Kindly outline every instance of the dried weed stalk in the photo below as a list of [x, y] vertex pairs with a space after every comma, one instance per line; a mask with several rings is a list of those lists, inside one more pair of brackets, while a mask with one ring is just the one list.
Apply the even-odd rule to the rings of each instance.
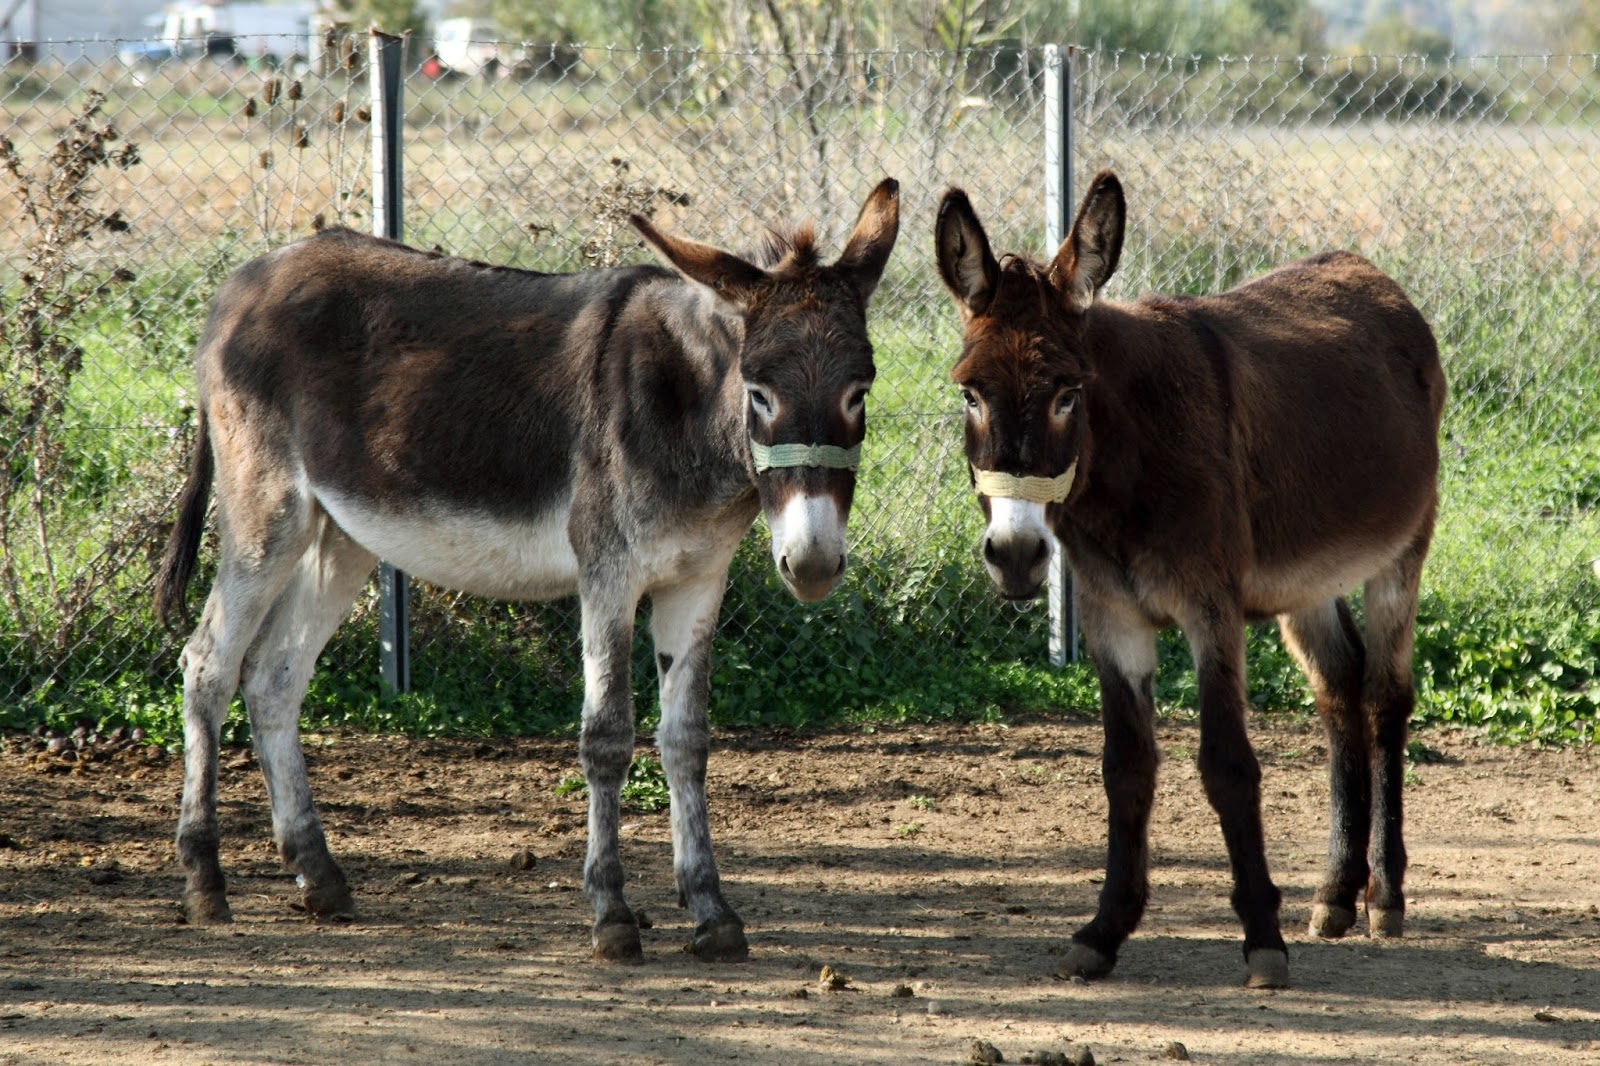
[[[334, 76], [342, 78], [342, 90], [320, 115], [312, 102], [312, 96], [326, 96], [300, 79], [269, 72], [255, 93], [246, 97], [241, 112], [253, 142], [262, 145], [255, 158], [251, 194], [253, 215], [265, 243], [272, 245], [296, 237], [303, 217], [311, 230], [320, 230], [331, 224], [349, 224], [364, 191], [358, 187], [359, 166], [350, 166], [350, 127], [371, 121], [367, 108], [350, 106], [351, 87], [362, 71], [358, 50], [343, 26], [328, 29], [323, 42], [328, 54], [340, 56]], [[319, 197], [323, 178], [331, 184], [327, 206], [301, 202], [301, 181], [310, 179]], [[307, 153], [317, 143], [321, 148], [320, 172], [309, 164]], [[285, 192], [289, 198], [286, 209], [281, 205]]]
[[659, 207], [664, 204], [687, 205], [691, 202], [687, 193], [665, 186], [658, 186], [646, 180], [629, 176], [630, 161], [614, 156], [609, 161], [611, 175], [584, 201], [588, 214], [598, 225], [598, 229], [587, 236], [579, 249], [587, 264], [596, 267], [614, 267], [643, 245], [628, 220], [635, 213], [651, 219]]
[[[131, 142], [119, 145], [116, 128], [99, 120], [104, 94], [91, 91], [44, 161], [30, 168], [10, 139], [0, 136], [0, 166], [32, 229], [22, 241], [20, 281], [10, 308], [0, 307], [0, 590], [30, 649], [39, 654], [59, 653], [100, 590], [112, 583], [130, 559], [139, 555], [145, 517], [113, 532], [87, 563], [81, 563], [82, 545], [69, 536], [60, 544], [53, 538], [69, 489], [62, 439], [71, 387], [83, 364], [83, 351], [75, 339], [85, 318], [114, 286], [134, 280], [131, 271], [103, 260], [87, 267], [80, 260], [97, 234], [129, 230], [121, 208], [103, 205], [98, 177], [102, 171], [125, 170], [140, 162], [138, 150]], [[61, 571], [68, 558], [77, 569], [68, 576]]]

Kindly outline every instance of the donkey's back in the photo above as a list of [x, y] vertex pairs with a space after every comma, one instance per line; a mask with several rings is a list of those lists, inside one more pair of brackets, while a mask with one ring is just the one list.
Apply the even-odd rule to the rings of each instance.
[[1447, 389], [1435, 340], [1424, 318], [1394, 281], [1363, 257], [1349, 252], [1328, 252], [1294, 262], [1221, 294], [1194, 298], [1154, 296], [1132, 305], [1099, 304], [1088, 318], [1125, 345], [1117, 357], [1100, 360], [1097, 370], [1122, 377], [1120, 395], [1160, 456], [1165, 478], [1179, 478], [1169, 490], [1230, 513], [1215, 527], [1223, 536], [1244, 538], [1240, 570], [1247, 614], [1260, 618], [1328, 599], [1363, 580], [1381, 562], [1402, 552], [1434, 507], [1438, 427]]
[[[393, 242], [337, 228], [261, 256], [233, 273], [216, 298], [196, 360], [202, 399], [221, 392], [236, 393], [241, 402], [282, 408], [296, 437], [333, 478], [419, 476], [449, 468], [435, 483], [402, 486], [450, 495], [477, 494], [486, 475], [510, 478], [508, 487], [530, 488], [558, 471], [526, 469], [527, 452], [493, 470], [513, 454], [509, 445], [536, 444], [536, 454], [565, 455], [571, 443], [569, 419], [583, 398], [586, 368], [602, 340], [601, 329], [639, 286], [671, 277], [659, 267], [641, 267], [567, 275], [546, 275], [419, 251]], [[492, 448], [504, 435], [483, 432], [490, 425], [501, 428], [514, 419], [507, 449]], [[396, 449], [403, 433], [411, 452]], [[467, 442], [492, 446], [483, 453]]]

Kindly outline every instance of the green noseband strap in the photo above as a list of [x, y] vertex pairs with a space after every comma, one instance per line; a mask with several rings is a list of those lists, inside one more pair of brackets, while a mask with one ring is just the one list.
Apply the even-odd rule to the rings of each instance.
[[1071, 489], [1076, 467], [1075, 460], [1061, 475], [1051, 478], [1032, 476], [1018, 476], [997, 471], [974, 469], [975, 487], [979, 494], [991, 497], [1010, 498], [1039, 503], [1059, 503], [1065, 501]]
[[750, 444], [755, 470], [758, 474], [770, 469], [798, 467], [807, 467], [854, 470], [859, 467], [861, 448], [860, 444], [847, 449], [831, 445], [789, 443], [769, 446], [751, 439]]

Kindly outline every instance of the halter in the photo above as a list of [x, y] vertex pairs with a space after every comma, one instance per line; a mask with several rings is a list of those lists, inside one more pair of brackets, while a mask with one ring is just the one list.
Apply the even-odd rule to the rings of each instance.
[[752, 438], [750, 444], [755, 471], [759, 474], [769, 469], [804, 467], [855, 470], [859, 467], [861, 448], [860, 443], [848, 449], [832, 445], [791, 443], [766, 446]]
[[991, 497], [1009, 498], [1044, 504], [1065, 502], [1073, 482], [1077, 463], [1075, 459], [1063, 474], [1050, 478], [1035, 476], [1018, 476], [998, 471], [973, 469], [976, 490], [979, 494]]

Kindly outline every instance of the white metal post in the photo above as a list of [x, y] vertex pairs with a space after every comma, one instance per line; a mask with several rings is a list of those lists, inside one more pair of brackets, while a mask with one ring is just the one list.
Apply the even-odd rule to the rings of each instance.
[[[1047, 45], [1044, 51], [1045, 94], [1044, 131], [1046, 258], [1052, 257], [1069, 230], [1073, 205], [1073, 178], [1072, 83], [1074, 50], [1071, 46]], [[1057, 542], [1049, 569], [1048, 584], [1049, 632], [1048, 651], [1051, 664], [1058, 667], [1079, 659], [1077, 613], [1073, 580], [1063, 547]]]

